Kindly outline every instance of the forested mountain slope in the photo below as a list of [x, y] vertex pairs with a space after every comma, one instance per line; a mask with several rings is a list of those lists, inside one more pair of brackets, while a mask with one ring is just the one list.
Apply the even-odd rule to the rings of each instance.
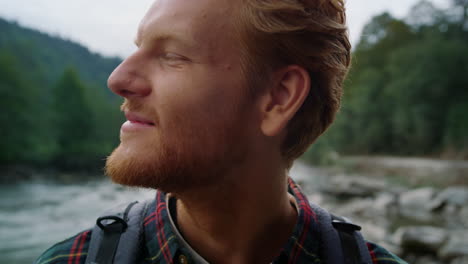
[[0, 53], [14, 55], [18, 67], [22, 70], [26, 72], [23, 76], [27, 79], [44, 79], [47, 85], [53, 85], [67, 67], [73, 67], [84, 81], [90, 84], [105, 87], [106, 81], [109, 74], [121, 61], [119, 58], [106, 58], [98, 54], [90, 52], [86, 47], [64, 39], [46, 34], [35, 30], [22, 27], [14, 22], [10, 22], [0, 18]]
[[119, 58], [106, 58], [91, 52], [86, 48], [78, 44], [30, 29], [24, 28], [15, 23], [0, 19], [0, 104], [2, 108], [0, 112], [0, 138], [0, 164], [7, 165], [20, 163], [45, 164], [74, 168], [95, 165], [96, 161], [101, 164], [104, 158], [118, 142], [118, 132], [123, 118], [118, 109], [121, 100], [106, 88], [107, 77], [120, 62]]
[[308, 154], [309, 160], [318, 160], [324, 157], [326, 152], [336, 152], [346, 155], [390, 155], [464, 159], [468, 157], [468, 0], [451, 0], [452, 6], [448, 9], [439, 9], [429, 1], [423, 0], [418, 3], [404, 19], [396, 18], [387, 13], [376, 16], [365, 26], [359, 43], [354, 47], [352, 68], [346, 82], [342, 107], [336, 121], [325, 136], [321, 137]]

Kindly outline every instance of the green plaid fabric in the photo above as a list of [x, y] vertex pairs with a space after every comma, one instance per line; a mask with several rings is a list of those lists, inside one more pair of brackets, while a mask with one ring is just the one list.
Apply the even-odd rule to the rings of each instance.
[[[161, 192], [157, 192], [155, 198], [150, 205], [147, 214], [144, 219], [144, 243], [145, 247], [143, 251], [142, 263], [147, 264], [165, 264], [172, 263], [195, 264], [188, 249], [184, 248], [172, 229], [169, 218], [165, 194]], [[299, 219], [291, 237], [286, 243], [276, 259], [271, 263], [276, 264], [317, 263], [322, 263], [319, 252], [320, 245], [316, 238], [319, 237], [318, 222], [315, 214], [310, 206], [309, 202], [298, 186], [290, 178], [289, 183], [289, 191], [295, 196], [299, 209]], [[36, 260], [35, 264], [84, 264], [87, 256], [91, 234], [91, 230], [87, 230], [79, 234], [53, 246], [44, 253]], [[374, 264], [405, 264], [407, 263], [383, 248], [369, 241], [367, 245]]]
[[67, 263], [65, 264], [85, 263], [86, 258], [88, 250], [89, 243], [91, 236], [91, 230], [87, 230], [76, 235], [64, 241], [58, 243], [53, 246], [42, 254], [35, 262], [36, 263], [42, 264]]

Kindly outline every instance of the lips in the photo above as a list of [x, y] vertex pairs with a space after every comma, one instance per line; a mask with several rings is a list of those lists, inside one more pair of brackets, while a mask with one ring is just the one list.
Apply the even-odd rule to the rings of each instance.
[[155, 123], [151, 120], [141, 115], [134, 113], [129, 112], [125, 112], [125, 115], [128, 121], [124, 122], [121, 128], [121, 136], [124, 134], [135, 133], [147, 131], [156, 128]]
[[156, 124], [150, 120], [143, 117], [137, 114], [129, 112], [126, 112], [125, 115], [128, 121], [132, 123], [146, 125], [150, 126], [154, 126]]

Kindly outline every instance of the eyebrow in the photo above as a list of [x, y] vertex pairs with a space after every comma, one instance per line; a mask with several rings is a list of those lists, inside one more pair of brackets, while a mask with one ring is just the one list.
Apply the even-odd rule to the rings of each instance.
[[[151, 33], [153, 34], [148, 34], [150, 35], [146, 37], [151, 43], [158, 42], [162, 43], [163, 42], [168, 42], [172, 41], [181, 44], [185, 46], [192, 46], [187, 43], [191, 43], [191, 42], [187, 40], [187, 38], [171, 33], [162, 33], [164, 34], [156, 33]], [[141, 30], [139, 30], [134, 40], [134, 44], [138, 47], [142, 44], [143, 38], [143, 34]]]

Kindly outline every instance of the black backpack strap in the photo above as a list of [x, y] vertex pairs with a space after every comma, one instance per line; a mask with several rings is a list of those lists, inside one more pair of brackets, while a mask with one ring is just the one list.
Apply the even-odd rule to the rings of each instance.
[[355, 225], [343, 218], [337, 217], [332, 215], [327, 211], [316, 205], [311, 204], [312, 209], [317, 215], [320, 228], [321, 238], [321, 250], [324, 263], [333, 264], [372, 264], [371, 258], [366, 244], [359, 231], [361, 229], [359, 226]]
[[331, 216], [327, 211], [316, 205], [312, 204], [310, 205], [317, 216], [320, 228], [320, 232], [321, 236], [320, 240], [321, 244], [321, 252], [324, 263], [331, 264], [344, 264], [344, 258], [340, 238], [338, 233], [332, 224], [332, 220]]
[[360, 233], [361, 227], [352, 223], [352, 222], [345, 218], [336, 216], [331, 213], [332, 223], [338, 233], [340, 238], [345, 264], [359, 264], [363, 263], [368, 264], [372, 264], [371, 257], [365, 241]]
[[92, 232], [90, 244], [85, 264], [121, 264], [136, 263], [140, 255], [143, 229], [143, 218], [146, 212], [147, 202], [134, 202], [128, 205], [118, 207], [108, 212], [104, 215], [98, 218]]

